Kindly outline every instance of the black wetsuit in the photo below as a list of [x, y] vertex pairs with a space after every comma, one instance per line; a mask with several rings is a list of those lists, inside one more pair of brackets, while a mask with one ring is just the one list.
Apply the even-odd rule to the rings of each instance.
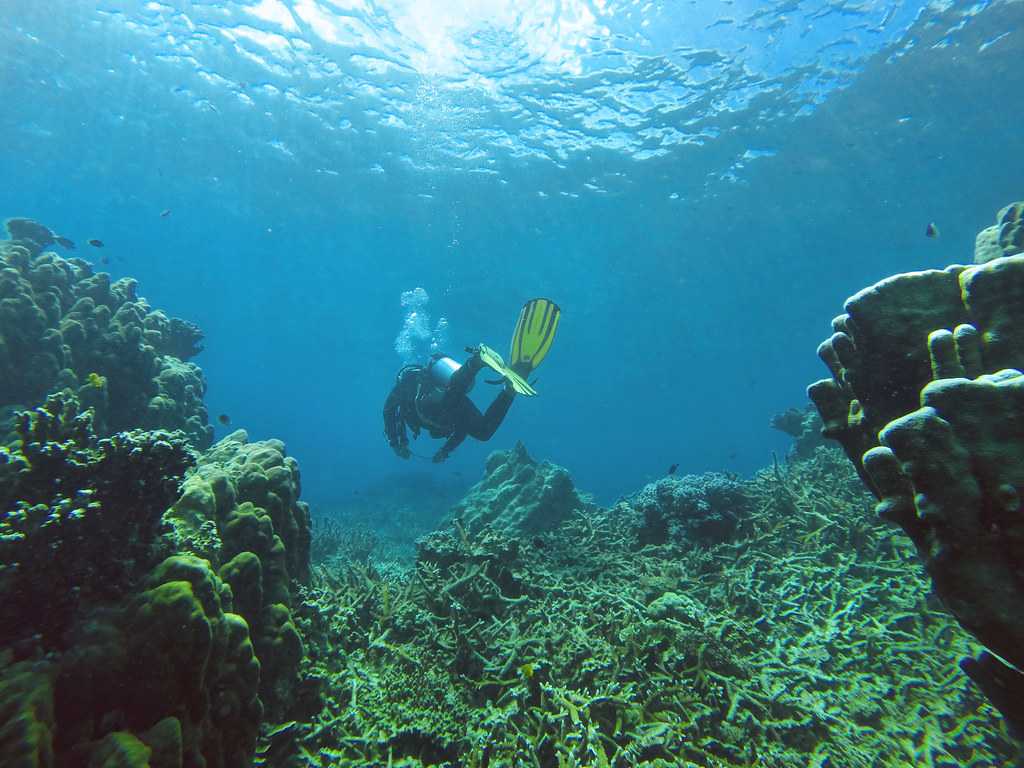
[[467, 436], [483, 441], [489, 440], [502, 422], [515, 396], [514, 390], [507, 385], [482, 414], [467, 395], [483, 363], [475, 353], [451, 377], [446, 388], [439, 388], [430, 377], [425, 366], [411, 365], [400, 370], [395, 385], [387, 397], [383, 411], [385, 434], [392, 449], [403, 458], [409, 458], [407, 426], [416, 438], [424, 428], [435, 438], [448, 438], [432, 459], [436, 462], [444, 461]]

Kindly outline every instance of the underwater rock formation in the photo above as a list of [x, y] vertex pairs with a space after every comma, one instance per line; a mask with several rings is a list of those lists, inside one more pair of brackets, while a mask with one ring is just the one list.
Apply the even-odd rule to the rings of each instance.
[[1024, 202], [1015, 202], [1003, 208], [997, 215], [996, 224], [979, 232], [975, 240], [974, 263], [981, 264], [1003, 256], [1017, 255], [1024, 252]]
[[511, 450], [494, 452], [487, 459], [484, 478], [470, 489], [464, 499], [453, 507], [452, 516], [459, 519], [469, 533], [477, 533], [487, 526], [511, 536], [527, 536], [556, 528], [574, 513], [585, 508], [585, 503], [577, 493], [567, 470], [547, 462], [537, 462], [528, 455], [521, 442]]
[[791, 458], [798, 459], [806, 459], [812, 456], [816, 448], [826, 444], [827, 440], [822, 434], [822, 421], [816, 410], [809, 404], [805, 409], [790, 408], [783, 412], [777, 414], [770, 419], [769, 426], [794, 438], [794, 442], [788, 453]]
[[644, 524], [637, 534], [640, 545], [691, 542], [708, 544], [727, 541], [749, 509], [750, 501], [741, 482], [723, 473], [710, 472], [700, 475], [670, 476], [648, 485], [630, 500], [629, 504], [643, 515]]
[[[972, 267], [957, 266], [890, 277], [846, 301], [847, 314], [832, 321], [836, 333], [818, 349], [834, 378], [815, 383], [808, 389], [825, 422], [824, 435], [837, 439], [879, 501], [878, 514], [900, 525], [914, 543], [941, 600], [967, 630], [1019, 670], [1024, 668], [1024, 576], [1019, 572], [1024, 535], [1019, 494], [1024, 481], [1024, 375], [1024, 256], [1007, 256]], [[989, 661], [964, 666], [985, 690], [1011, 687], [1024, 696], [1024, 675], [989, 656]], [[993, 664], [999, 667], [1000, 686], [991, 686]], [[1024, 722], [1012, 722], [1021, 712], [1002, 711], [1019, 730]], [[1002, 220], [1013, 206], [999, 213]]]
[[304, 584], [309, 579], [310, 523], [308, 506], [300, 500], [300, 477], [297, 461], [285, 455], [285, 447], [278, 439], [249, 443], [247, 433], [240, 429], [217, 443], [202, 455], [182, 486], [181, 495], [164, 518], [171, 525], [178, 550], [191, 552], [209, 560], [234, 593], [235, 609], [247, 621], [262, 668], [261, 695], [270, 716], [284, 715], [291, 704], [297, 684], [296, 673], [304, 650], [291, 616], [291, 580]]
[[[137, 283], [128, 277], [112, 282], [106, 272], [94, 273], [89, 263], [79, 258], [64, 259], [28, 237], [0, 242], [0, 406], [32, 407], [42, 402], [47, 394], [66, 388], [74, 390], [85, 406], [95, 408], [94, 426], [101, 436], [132, 428], [183, 430], [200, 450], [211, 444], [213, 434], [202, 399], [206, 386], [201, 370], [187, 360], [200, 352], [202, 335], [196, 326], [151, 309], [136, 293]], [[11, 233], [24, 235], [25, 226], [16, 226]]]
[[963, 342], [965, 336], [979, 336], [966, 345], [980, 356], [968, 363], [973, 375], [1024, 366], [1024, 335], [1017, 332], [1024, 318], [1024, 256], [1012, 256], [969, 267], [954, 265], [944, 269], [897, 274], [857, 293], [845, 303], [846, 313], [833, 319], [834, 334], [819, 346], [818, 354], [832, 372], [832, 377], [812, 384], [807, 391], [824, 421], [824, 435], [839, 442], [868, 485], [878, 494], [869, 477], [863, 473], [862, 454], [879, 444], [877, 434], [886, 424], [918, 407], [920, 391], [934, 378], [927, 340], [932, 331], [949, 328], [951, 335], [943, 343]]

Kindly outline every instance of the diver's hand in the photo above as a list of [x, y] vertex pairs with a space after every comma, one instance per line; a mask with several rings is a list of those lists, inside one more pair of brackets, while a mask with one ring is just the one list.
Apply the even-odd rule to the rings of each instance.
[[392, 447], [397, 456], [403, 459], [409, 459], [412, 454], [407, 444], [401, 444], [397, 443], [392, 445]]

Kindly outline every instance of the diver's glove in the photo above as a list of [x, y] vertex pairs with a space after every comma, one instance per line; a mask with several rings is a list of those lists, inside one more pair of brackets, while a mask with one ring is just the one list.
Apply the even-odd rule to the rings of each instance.
[[481, 350], [480, 347], [476, 347], [466, 346], [465, 351], [471, 355], [466, 360], [464, 364], [466, 366], [474, 373], [475, 373], [485, 366], [480, 354]]

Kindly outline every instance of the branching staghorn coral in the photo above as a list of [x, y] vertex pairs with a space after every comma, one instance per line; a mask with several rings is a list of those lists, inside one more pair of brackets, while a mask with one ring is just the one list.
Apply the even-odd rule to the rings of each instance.
[[627, 503], [572, 516], [556, 530], [518, 541], [485, 528], [473, 535], [456, 525], [429, 538], [414, 569], [382, 572], [371, 566], [319, 572], [296, 619], [307, 637], [317, 637], [306, 671], [324, 678], [327, 707], [296, 734], [292, 765], [740, 766], [875, 765], [987, 766], [1010, 759], [1014, 745], [993, 726], [993, 713], [958, 672], [955, 658], [971, 651], [971, 642], [948, 615], [934, 611], [922, 596], [924, 581], [902, 566], [909, 547], [875, 518], [858, 478], [837, 450], [818, 449], [810, 459], [765, 469], [744, 487], [750, 503], [731, 541], [710, 546], [687, 541], [657, 546], [641, 544], [642, 514]]

